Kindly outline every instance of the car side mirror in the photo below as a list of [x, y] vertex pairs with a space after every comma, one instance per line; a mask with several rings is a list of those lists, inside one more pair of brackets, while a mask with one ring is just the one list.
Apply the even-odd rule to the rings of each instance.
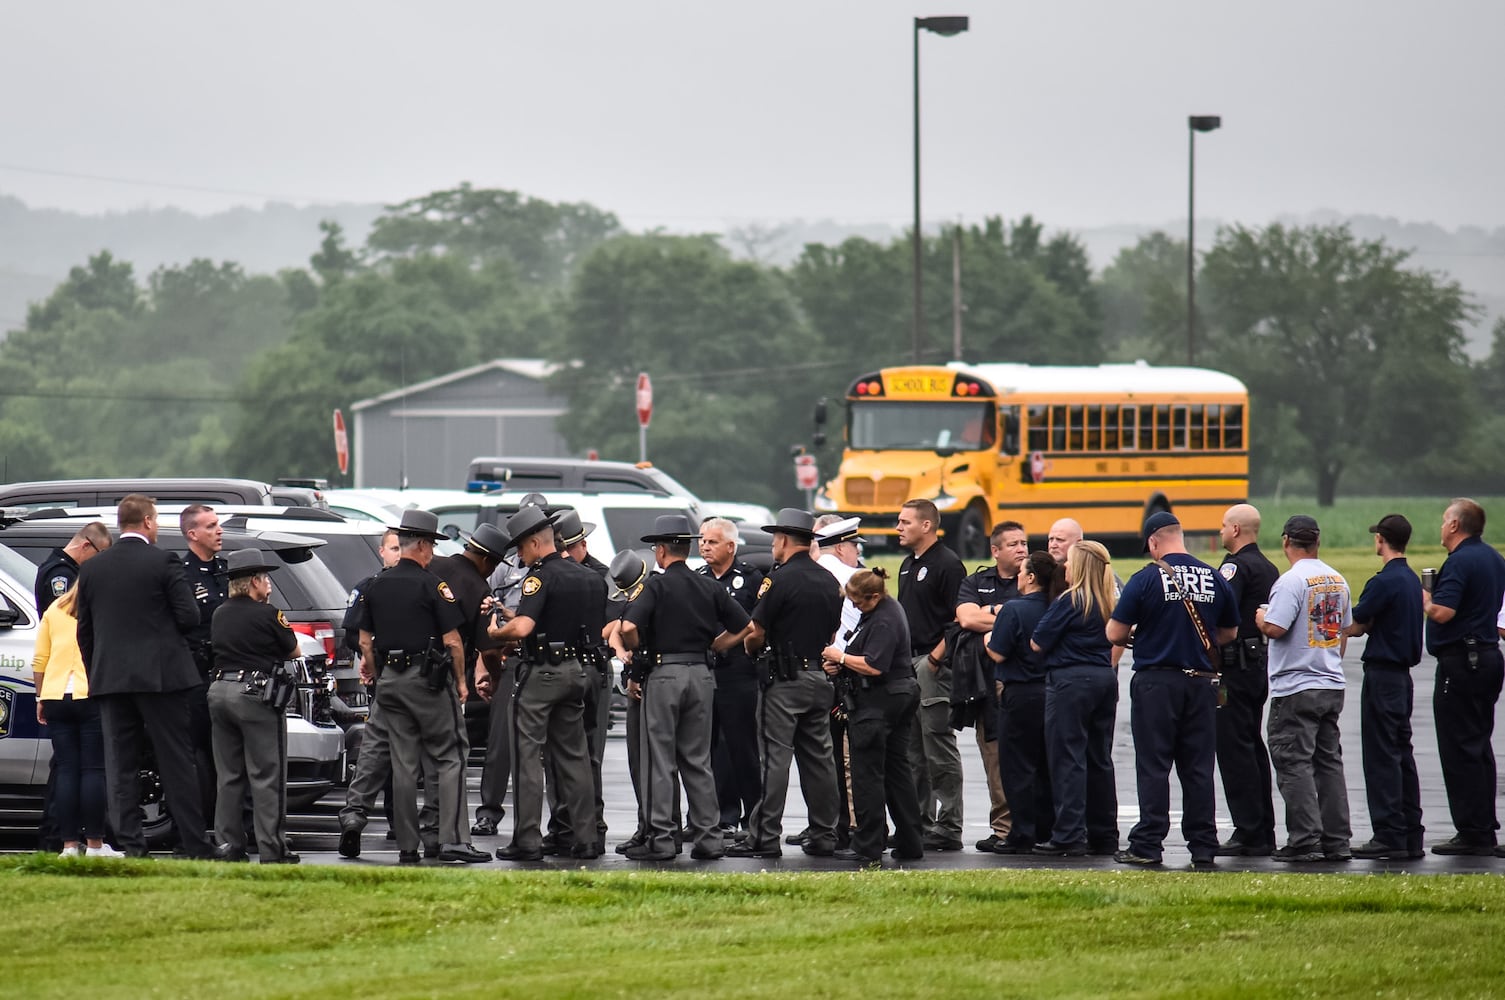
[[23, 613], [5, 595], [0, 595], [0, 629], [11, 629], [24, 618]]

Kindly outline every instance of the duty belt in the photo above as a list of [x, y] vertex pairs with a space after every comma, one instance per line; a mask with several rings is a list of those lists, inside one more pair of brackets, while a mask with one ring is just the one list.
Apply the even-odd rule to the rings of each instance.
[[232, 669], [230, 670], [216, 670], [213, 675], [213, 680], [236, 683], [241, 682], [258, 682], [266, 680], [269, 676], [268, 672], [254, 670]]
[[683, 652], [681, 653], [665, 653], [656, 655], [652, 661], [654, 665], [693, 664], [707, 665], [707, 658], [705, 652]]
[[1212, 671], [1168, 665], [1140, 666], [1136, 669], [1143, 671], [1153, 671], [1180, 672], [1189, 677], [1213, 679], [1220, 678], [1220, 674]]
[[378, 653], [382, 664], [385, 668], [400, 670], [410, 667], [422, 667], [427, 659], [427, 651], [410, 652], [402, 650], [391, 650], [384, 653]]
[[818, 657], [811, 658], [797, 657], [789, 657], [785, 662], [797, 665], [799, 669], [807, 671], [824, 672], [822, 660]]

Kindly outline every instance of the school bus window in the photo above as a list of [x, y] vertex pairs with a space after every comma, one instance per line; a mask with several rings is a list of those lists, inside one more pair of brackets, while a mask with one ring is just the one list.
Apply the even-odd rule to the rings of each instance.
[[1116, 450], [1120, 448], [1119, 427], [1119, 406], [1103, 406], [1102, 411], [1103, 433], [1103, 442], [1102, 446], [1104, 450]]
[[1069, 427], [1068, 442], [1069, 450], [1080, 451], [1084, 449], [1084, 435], [1085, 431], [1084, 418], [1084, 406], [1070, 406], [1068, 410]]
[[1239, 404], [1230, 404], [1225, 406], [1223, 418], [1223, 448], [1228, 449], [1244, 449], [1244, 407]]
[[1146, 451], [1154, 450], [1154, 407], [1146, 405], [1139, 407], [1139, 450]]
[[1084, 446], [1087, 451], [1092, 452], [1100, 451], [1103, 447], [1102, 436], [1102, 407], [1095, 405], [1090, 405], [1085, 408], [1085, 431]]
[[1188, 444], [1188, 407], [1183, 405], [1171, 407], [1171, 448], [1175, 450], [1187, 450]]
[[1218, 450], [1222, 448], [1222, 407], [1216, 404], [1206, 406], [1206, 445], [1209, 450]]
[[1012, 455], [1019, 454], [1019, 432], [1020, 408], [1016, 406], [1005, 406], [1000, 408], [1000, 421], [1002, 428], [1000, 451], [1005, 454]]
[[1197, 451], [1206, 450], [1206, 438], [1204, 426], [1205, 416], [1204, 408], [1199, 405], [1189, 407], [1189, 449]]
[[1030, 451], [1044, 451], [1048, 449], [1049, 441], [1048, 407], [1041, 405], [1033, 405], [1028, 408], [1028, 445]]
[[1155, 428], [1153, 449], [1161, 451], [1169, 450], [1171, 446], [1171, 421], [1170, 408], [1168, 404], [1161, 404], [1153, 407], [1155, 422]]
[[1067, 433], [1067, 419], [1065, 406], [1053, 406], [1051, 410], [1051, 450], [1062, 451], [1066, 449]]

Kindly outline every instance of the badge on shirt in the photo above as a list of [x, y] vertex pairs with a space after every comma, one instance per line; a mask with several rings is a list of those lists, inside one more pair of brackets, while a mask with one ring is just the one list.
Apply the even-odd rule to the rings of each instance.
[[1234, 578], [1237, 570], [1237, 564], [1230, 562], [1221, 564], [1219, 571], [1224, 579], [1230, 581]]
[[60, 575], [52, 578], [49, 583], [53, 596], [58, 597], [62, 596], [66, 591], [69, 585], [69, 579], [65, 576]]
[[920, 567], [916, 576], [916, 581], [923, 581], [926, 577], [928, 573], [928, 567], [923, 566]]
[[745, 582], [743, 577], [739, 574], [738, 574], [733, 577], [732, 584], [733, 588], [739, 590], [743, 587]]
[[531, 596], [537, 593], [540, 589], [542, 585], [541, 579], [535, 575], [529, 575], [523, 582], [521, 589], [521, 593], [525, 596]]
[[352, 589], [347, 596], [347, 608], [352, 607], [359, 599], [359, 590], [358, 589]]
[[764, 578], [757, 594], [758, 598], [762, 598], [770, 588], [773, 582], [772, 576]]
[[283, 612], [280, 609], [277, 613], [277, 618], [278, 622], [283, 628], [290, 629], [291, 627], [285, 617]]
[[456, 599], [446, 582], [440, 581], [437, 588], [440, 595], [443, 599], [450, 603], [455, 603]]

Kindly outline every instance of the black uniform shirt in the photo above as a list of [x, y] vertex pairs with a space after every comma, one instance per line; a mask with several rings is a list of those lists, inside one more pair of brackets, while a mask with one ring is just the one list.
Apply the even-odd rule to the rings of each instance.
[[[720, 584], [730, 596], [742, 609], [750, 614], [757, 603], [759, 590], [765, 575], [755, 567], [743, 561], [734, 559], [729, 565], [727, 571], [718, 578], [708, 564], [701, 566], [696, 572]], [[717, 666], [751, 665], [752, 661], [740, 644], [739, 644], [717, 656]]]
[[191, 644], [211, 640], [211, 625], [216, 609], [228, 598], [228, 578], [225, 561], [216, 554], [208, 560], [201, 560], [191, 550], [183, 554], [184, 571], [200, 613], [200, 625], [185, 634]]
[[1046, 591], [1038, 590], [1008, 602], [999, 611], [987, 647], [1005, 658], [995, 666], [995, 679], [1008, 683], [1044, 681], [1045, 677], [1044, 655], [1035, 653], [1030, 643], [1037, 626], [1050, 603]]
[[347, 648], [356, 653], [360, 652], [359, 636], [360, 628], [360, 618], [363, 608], [364, 595], [371, 585], [386, 569], [385, 568], [359, 582], [350, 592], [347, 598], [347, 609], [341, 626], [344, 631], [344, 641]]
[[706, 652], [712, 641], [724, 631], [734, 633], [740, 632], [749, 623], [747, 612], [716, 582], [691, 571], [683, 561], [670, 563], [663, 573], [651, 576], [640, 595], [628, 608], [624, 618], [646, 632], [644, 647], [658, 654]]
[[38, 615], [44, 613], [51, 603], [63, 594], [77, 579], [79, 567], [76, 561], [61, 548], [54, 548], [38, 570], [34, 591]]
[[1362, 657], [1363, 661], [1380, 660], [1412, 667], [1420, 661], [1423, 641], [1423, 603], [1420, 581], [1403, 556], [1386, 561], [1378, 573], [1365, 584], [1359, 601], [1351, 608], [1354, 623], [1368, 626], [1367, 639]]
[[1233, 592], [1239, 617], [1238, 638], [1257, 638], [1262, 635], [1254, 621], [1259, 605], [1268, 603], [1271, 589], [1281, 573], [1259, 549], [1257, 543], [1251, 542], [1233, 553], [1226, 554], [1218, 570]]
[[1447, 623], [1426, 622], [1426, 643], [1428, 651], [1437, 653], [1440, 648], [1472, 638], [1485, 645], [1494, 645], [1498, 642], [1497, 620], [1505, 590], [1505, 559], [1478, 536], [1468, 536], [1456, 546], [1439, 569], [1434, 587], [1433, 602], [1455, 610], [1455, 616]]
[[862, 656], [867, 665], [883, 675], [876, 681], [890, 683], [915, 679], [910, 647], [908, 624], [902, 608], [894, 599], [885, 595], [872, 610], [862, 615], [844, 652]]
[[961, 583], [955, 601], [956, 606], [966, 603], [975, 604], [985, 609], [995, 606], [999, 606], [1019, 596], [1016, 577], [1001, 577], [996, 564], [978, 570], [965, 578]]
[[428, 571], [447, 583], [466, 619], [458, 630], [465, 648], [465, 663], [472, 665], [478, 650], [496, 648], [499, 644], [485, 632], [491, 616], [483, 618], [480, 612], [481, 602], [491, 594], [490, 585], [479, 569], [463, 554], [450, 555], [431, 559]]
[[808, 550], [798, 550], [765, 579], [760, 587], [760, 598], [750, 617], [766, 629], [769, 648], [779, 653], [812, 660], [819, 659], [821, 652], [831, 641], [839, 625], [843, 597], [839, 586], [830, 572], [810, 558]]
[[294, 655], [298, 647], [296, 636], [281, 611], [269, 604], [254, 600], [248, 596], [238, 596], [226, 600], [217, 607], [211, 622], [211, 629], [216, 669], [266, 671]]
[[466, 616], [448, 585], [411, 559], [403, 558], [393, 567], [372, 579], [359, 603], [358, 625], [361, 630], [372, 632], [377, 639], [376, 649], [381, 652], [401, 650], [408, 654], [422, 652], [432, 644], [436, 646], [446, 633], [464, 627]]
[[607, 588], [603, 578], [588, 568], [555, 552], [533, 564], [521, 585], [517, 615], [531, 618], [535, 624], [533, 636], [536, 640], [577, 645], [582, 641], [582, 627], [591, 644], [597, 644], [604, 626]]
[[958, 593], [966, 570], [959, 557], [941, 542], [935, 542], [921, 556], [907, 555], [901, 566], [899, 576], [899, 600], [909, 622], [914, 653], [927, 652], [934, 648], [943, 636], [946, 624], [954, 620]]

